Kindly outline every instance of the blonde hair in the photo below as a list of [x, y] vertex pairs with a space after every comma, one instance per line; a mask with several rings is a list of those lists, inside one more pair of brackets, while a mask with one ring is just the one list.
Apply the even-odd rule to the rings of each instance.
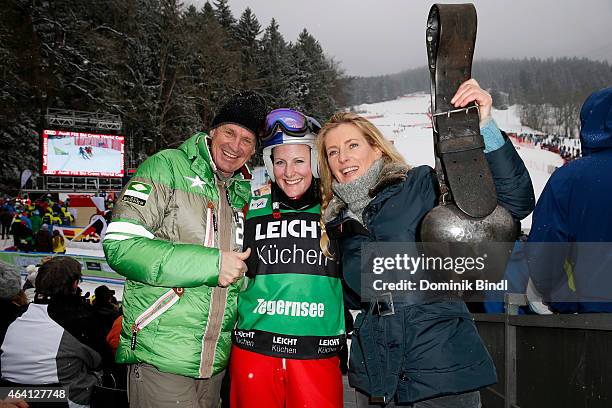
[[385, 164], [394, 163], [402, 164], [408, 167], [404, 159], [389, 140], [367, 119], [352, 112], [336, 112], [322, 128], [319, 132], [316, 142], [317, 150], [319, 158], [319, 169], [321, 200], [321, 216], [320, 223], [322, 234], [321, 233], [320, 246], [322, 251], [326, 257], [334, 259], [334, 255], [330, 251], [329, 244], [330, 246], [329, 238], [326, 232], [323, 218], [325, 211], [333, 197], [332, 183], [334, 179], [328, 163], [325, 145], [325, 139], [328, 132], [344, 124], [352, 125], [358, 128], [368, 143], [372, 146], [380, 149]]

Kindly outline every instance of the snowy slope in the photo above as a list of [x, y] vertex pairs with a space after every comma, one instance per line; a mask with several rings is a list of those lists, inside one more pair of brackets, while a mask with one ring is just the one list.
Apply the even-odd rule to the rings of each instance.
[[[425, 164], [433, 167], [434, 159], [431, 123], [427, 115], [430, 102], [430, 94], [416, 93], [393, 100], [372, 104], [365, 104], [357, 106], [357, 111], [375, 124], [387, 138], [391, 140], [410, 165], [415, 166]], [[560, 156], [548, 151], [523, 145], [515, 145], [519, 154], [524, 161], [531, 176], [537, 200], [549, 176], [555, 168], [560, 166], [564, 163]], [[494, 109], [492, 114], [500, 129], [510, 132], [540, 133], [521, 125], [518, 112], [518, 107], [512, 106], [509, 110], [500, 111]], [[528, 230], [531, 225], [531, 215], [521, 222], [523, 229]]]

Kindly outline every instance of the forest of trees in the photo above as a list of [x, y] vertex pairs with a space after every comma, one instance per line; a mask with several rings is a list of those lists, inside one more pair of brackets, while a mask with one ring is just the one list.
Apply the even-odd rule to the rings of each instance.
[[[39, 170], [39, 134], [45, 125], [44, 116], [49, 107], [120, 115], [128, 142], [128, 163], [138, 164], [149, 155], [161, 149], [178, 145], [196, 130], [206, 130], [222, 100], [240, 89], [253, 89], [265, 96], [270, 107], [292, 107], [314, 116], [323, 122], [336, 110], [358, 104], [392, 99], [409, 92], [429, 90], [429, 77], [425, 67], [392, 75], [363, 78], [347, 77], [337, 62], [326, 55], [321, 45], [305, 28], [296, 39], [286, 41], [275, 19], [263, 28], [250, 8], [245, 9], [237, 19], [225, 0], [212, 0], [199, 9], [182, 5], [179, 0], [7, 0], [0, 9], [0, 134], [3, 146], [0, 162], [0, 183], [15, 184], [22, 169]], [[509, 102], [523, 104], [523, 123], [537, 129], [553, 126], [568, 134], [577, 123], [578, 108], [589, 93], [612, 83], [612, 69], [609, 63], [565, 58], [554, 60], [475, 61], [473, 73], [483, 87], [509, 93]]]
[[[552, 133], [575, 134], [578, 124], [580, 107], [588, 95], [595, 90], [610, 86], [612, 82], [612, 66], [607, 62], [599, 62], [582, 58], [538, 59], [533, 58], [518, 60], [478, 60], [474, 62], [472, 72], [473, 76], [483, 88], [508, 93], [509, 103], [522, 105], [521, 120], [527, 126]], [[430, 86], [429, 72], [426, 66], [385, 76], [352, 78], [347, 93], [349, 97], [349, 105], [355, 105], [389, 100], [408, 93], [420, 91], [429, 92]]]
[[1, 179], [14, 179], [25, 168], [38, 169], [39, 133], [44, 128], [44, 115], [49, 107], [120, 115], [132, 148], [131, 157], [135, 163], [163, 148], [177, 146], [194, 131], [206, 129], [221, 101], [239, 89], [253, 89], [263, 94], [270, 106], [294, 107], [324, 120], [346, 102], [343, 93], [343, 75], [336, 62], [326, 57], [319, 43], [305, 28], [292, 43], [284, 39], [275, 20], [263, 28], [249, 7], [236, 19], [225, 0], [206, 2], [202, 8], [185, 7], [177, 0], [8, 0], [0, 10], [0, 137], [8, 148], [0, 161]]

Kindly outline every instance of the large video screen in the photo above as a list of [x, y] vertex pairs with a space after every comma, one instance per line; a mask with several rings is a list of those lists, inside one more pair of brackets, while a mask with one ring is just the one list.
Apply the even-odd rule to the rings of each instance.
[[114, 135], [85, 133], [59, 130], [43, 130], [42, 141], [43, 149], [42, 166], [44, 175], [86, 176], [124, 177], [124, 136]]

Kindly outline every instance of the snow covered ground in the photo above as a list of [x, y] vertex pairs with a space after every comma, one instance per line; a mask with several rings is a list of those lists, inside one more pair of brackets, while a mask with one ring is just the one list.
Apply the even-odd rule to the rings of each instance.
[[61, 174], [90, 175], [86, 173], [112, 173], [116, 175], [122, 174], [123, 166], [121, 152], [113, 149], [93, 146], [93, 153], [91, 157], [79, 153], [80, 146], [75, 145], [73, 137], [66, 137], [64, 138], [52, 138], [48, 139], [48, 162], [47, 169], [50, 171], [57, 171]]
[[[394, 100], [371, 104], [365, 104], [356, 106], [358, 113], [366, 117], [379, 128], [386, 137], [391, 140], [410, 165], [415, 166], [426, 164], [433, 167], [434, 159], [431, 123], [427, 114], [430, 103], [430, 95], [423, 93], [415, 93]], [[515, 144], [519, 154], [525, 163], [530, 174], [537, 200], [553, 170], [562, 165], [563, 161], [559, 155], [536, 147]], [[508, 132], [523, 133], [540, 133], [530, 128], [521, 125], [517, 106], [512, 106], [507, 110], [493, 110], [492, 114], [499, 128]], [[521, 222], [523, 230], [528, 230], [531, 225], [531, 215]]]

